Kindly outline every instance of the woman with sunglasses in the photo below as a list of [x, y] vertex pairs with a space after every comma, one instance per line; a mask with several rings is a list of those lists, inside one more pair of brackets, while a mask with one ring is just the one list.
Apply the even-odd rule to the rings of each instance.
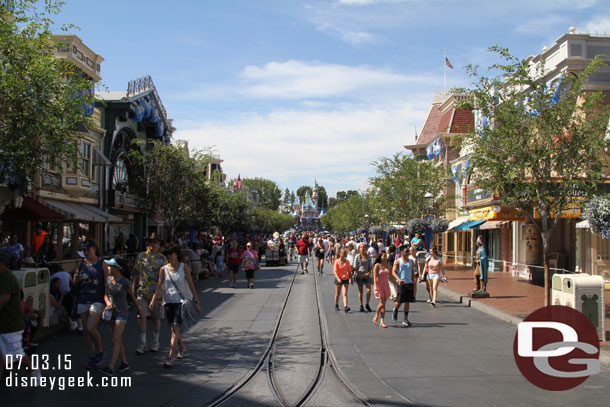
[[165, 250], [163, 254], [167, 257], [168, 264], [161, 268], [159, 272], [159, 279], [156, 290], [151, 301], [149, 308], [152, 310], [156, 301], [163, 301], [164, 305], [165, 314], [171, 333], [170, 349], [168, 357], [164, 363], [164, 367], [172, 367], [174, 364], [174, 355], [177, 359], [181, 359], [185, 356], [186, 348], [182, 342], [180, 329], [182, 322], [182, 304], [186, 299], [191, 300], [195, 303], [195, 307], [198, 314], [202, 313], [196, 291], [193, 283], [189, 266], [179, 261], [181, 250], [179, 246], [173, 246]]
[[432, 300], [430, 304], [435, 307], [437, 298], [438, 286], [440, 280], [441, 282], [441, 274], [443, 275], [442, 279], [445, 283], [447, 280], [446, 275], [444, 271], [442, 266], [442, 262], [437, 250], [436, 246], [431, 246], [430, 254], [426, 260], [424, 275], [427, 271], [427, 278], [430, 288], [430, 293]]
[[104, 261], [107, 268], [106, 289], [105, 299], [106, 305], [106, 311], [111, 312], [110, 326], [113, 348], [111, 359], [107, 366], [99, 372], [105, 375], [110, 376], [114, 375], [116, 365], [120, 356], [121, 360], [121, 364], [116, 372], [125, 372], [130, 368], [127, 362], [125, 351], [122, 340], [123, 333], [129, 316], [129, 312], [127, 300], [128, 295], [136, 309], [140, 318], [144, 318], [133, 291], [131, 280], [128, 279], [129, 275], [127, 264], [121, 258], [112, 258], [114, 259]]

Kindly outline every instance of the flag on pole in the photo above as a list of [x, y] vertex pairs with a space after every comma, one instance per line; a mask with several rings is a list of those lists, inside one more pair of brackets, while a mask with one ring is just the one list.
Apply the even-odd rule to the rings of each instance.
[[452, 65], [447, 58], [446, 56], [445, 59], [446, 66], [450, 68], [451, 69], [453, 69], [453, 66]]

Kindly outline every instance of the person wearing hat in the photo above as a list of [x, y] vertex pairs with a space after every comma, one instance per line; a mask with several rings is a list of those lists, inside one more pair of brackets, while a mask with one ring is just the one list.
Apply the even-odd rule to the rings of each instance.
[[73, 287], [77, 287], [77, 313], [83, 321], [84, 328], [84, 338], [88, 348], [90, 357], [85, 369], [91, 369], [101, 367], [104, 355], [100, 333], [97, 328], [99, 322], [105, 307], [104, 299], [105, 291], [105, 278], [103, 267], [103, 261], [97, 256], [97, 244], [91, 240], [86, 240], [81, 247], [80, 254], [84, 257], [75, 271], [73, 277]]
[[479, 291], [486, 292], [486, 290], [488, 279], [488, 256], [486, 246], [485, 248], [483, 237], [479, 235], [476, 242], [477, 248], [475, 260], [473, 261], [475, 286], [474, 291]]
[[16, 360], [21, 360], [30, 371], [31, 375], [34, 379], [34, 385], [37, 385], [41, 377], [40, 371], [32, 369], [31, 361], [29, 357], [25, 352], [22, 345], [22, 336], [26, 327], [22, 313], [21, 291], [16, 277], [8, 268], [9, 257], [5, 253], [1, 253], [0, 256], [0, 362], [0, 376], [1, 378], [5, 362], [8, 356], [21, 358]]
[[140, 341], [135, 353], [139, 355], [144, 354], [148, 348], [147, 345], [147, 318], [150, 317], [153, 322], [153, 342], [149, 349], [156, 353], [160, 348], [159, 337], [161, 325], [161, 320], [163, 317], [163, 308], [159, 302], [154, 303], [152, 309], [148, 309], [156, 290], [159, 277], [159, 270], [168, 263], [165, 256], [159, 252], [160, 246], [160, 238], [153, 232], [146, 240], [146, 252], [140, 253], [137, 258], [133, 269], [134, 275], [133, 287], [137, 298], [138, 304], [143, 313], [139, 316]]
[[121, 259], [116, 257], [109, 260], [105, 260], [104, 263], [107, 268], [106, 287], [105, 300], [106, 306], [106, 310], [111, 312], [110, 325], [113, 346], [113, 350], [110, 362], [99, 372], [107, 376], [112, 376], [119, 357], [121, 357], [121, 364], [116, 371], [119, 372], [124, 372], [130, 369], [126, 356], [122, 340], [123, 333], [129, 316], [129, 312], [127, 300], [128, 295], [137, 309], [138, 315], [142, 316], [142, 311], [134, 294], [131, 282], [127, 277], [129, 276], [127, 264]]

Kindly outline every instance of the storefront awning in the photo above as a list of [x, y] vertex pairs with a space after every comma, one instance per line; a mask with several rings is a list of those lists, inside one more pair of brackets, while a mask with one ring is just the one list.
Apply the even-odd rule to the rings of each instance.
[[487, 220], [479, 220], [475, 221], [468, 221], [452, 229], [454, 231], [461, 231], [473, 229], [479, 229], [480, 225], [484, 224]]
[[486, 222], [480, 226], [480, 230], [504, 229], [507, 229], [510, 225], [511, 221], [488, 221]]
[[467, 217], [461, 217], [463, 218], [458, 218], [450, 222], [449, 221], [448, 230], [449, 232], [458, 226], [463, 224], [469, 220], [469, 218]]
[[20, 208], [14, 208], [6, 209], [2, 214], [2, 220], [28, 220], [51, 221], [61, 221], [65, 220], [64, 215], [55, 211], [32, 198], [28, 197], [24, 197], [22, 205]]
[[577, 228], [575, 229], [589, 229], [590, 227], [589, 221], [587, 220], [583, 220], [583, 221], [576, 223], [575, 227]]
[[45, 200], [44, 203], [58, 212], [65, 216], [66, 219], [90, 222], [105, 223], [109, 221], [117, 221], [121, 218], [106, 213], [93, 206], [89, 205], [70, 202], [51, 200]]
[[93, 145], [92, 146], [92, 163], [93, 165], [102, 166], [111, 166], [111, 163], [98, 148], [97, 146]]

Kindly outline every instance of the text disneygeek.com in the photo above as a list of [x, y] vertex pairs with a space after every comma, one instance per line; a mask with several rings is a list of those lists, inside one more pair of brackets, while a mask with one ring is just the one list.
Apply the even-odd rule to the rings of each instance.
[[[95, 377], [88, 370], [85, 376], [79, 376], [75, 377], [71, 376], [66, 377], [44, 374], [53, 371], [71, 370], [72, 366], [71, 355], [65, 354], [52, 356], [45, 354], [38, 355], [34, 354], [30, 356], [28, 365], [21, 355], [6, 355], [4, 361], [7, 372], [4, 382], [5, 388], [25, 388], [32, 387], [45, 388], [62, 391], [71, 388], [112, 388], [131, 387], [131, 377], [127, 376], [108, 376]], [[32, 375], [32, 371], [39, 373]], [[25, 367], [29, 367], [26, 371]]]

